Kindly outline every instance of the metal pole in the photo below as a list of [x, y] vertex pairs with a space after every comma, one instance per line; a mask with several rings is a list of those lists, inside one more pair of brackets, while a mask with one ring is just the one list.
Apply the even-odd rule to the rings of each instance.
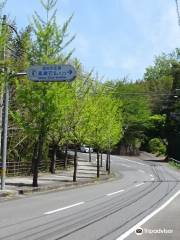
[[3, 107], [3, 87], [2, 87], [0, 95], [0, 160], [2, 160], [2, 142], [1, 144], [2, 138], [2, 121], [3, 123], [2, 118], [3, 109], [2, 111]]
[[111, 154], [111, 141], [109, 136], [109, 147], [108, 160], [108, 174], [110, 174], [111, 160], [110, 158]]
[[[2, 159], [1, 186], [1, 190], [5, 189], [6, 168], [7, 156], [7, 148], [8, 130], [8, 118], [9, 100], [9, 82], [8, 72], [5, 65], [4, 66], [5, 81], [4, 92], [3, 106], [2, 123], [2, 129], [0, 132], [0, 135], [2, 130], [2, 140], [0, 142], [1, 143], [0, 150], [0, 155], [2, 155]], [[7, 24], [7, 17], [8, 16], [4, 15], [2, 25], [3, 23], [3, 31], [6, 31], [6, 28], [7, 26], [13, 29], [19, 39], [16, 29], [12, 27], [13, 26]], [[3, 60], [5, 63], [6, 57], [6, 43], [4, 43], [3, 56]], [[18, 72], [20, 73], [16, 73], [13, 75], [17, 77], [20, 76], [25, 76], [26, 74], [26, 72]], [[0, 112], [0, 118], [1, 116], [1, 110]], [[6, 34], [6, 33], [7, 32], [3, 33]], [[1, 139], [1, 134], [0, 137]]]
[[2, 165], [1, 182], [1, 189], [4, 190], [5, 188], [6, 169], [7, 151], [7, 144], [8, 126], [8, 116], [9, 98], [9, 85], [7, 80], [5, 83], [4, 106], [3, 119], [3, 134], [2, 151]]
[[[1, 121], [2, 125], [1, 134], [1, 151], [0, 153], [2, 162], [1, 177], [1, 189], [2, 191], [5, 187], [5, 183], [6, 169], [6, 158], [5, 160], [3, 156], [4, 154], [4, 136], [5, 130], [4, 132], [5, 115], [6, 115], [5, 110], [6, 94], [6, 75], [5, 76], [5, 85], [4, 94], [2, 93], [3, 100], [1, 101], [3, 102], [2, 109]], [[6, 33], [3, 33], [5, 30], [6, 25], [7, 17], [6, 15], [3, 15], [3, 21], [2, 23], [3, 27], [3, 31], [2, 33], [4, 34]], [[7, 60], [6, 59], [6, 47], [4, 42], [3, 53], [3, 61]], [[5, 75], [6, 73], [6, 70], [5, 65], [4, 63], [4, 67], [3, 71]]]

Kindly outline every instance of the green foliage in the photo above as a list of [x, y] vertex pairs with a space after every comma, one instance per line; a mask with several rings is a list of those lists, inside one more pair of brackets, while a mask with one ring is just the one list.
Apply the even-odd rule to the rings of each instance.
[[154, 114], [162, 114], [162, 119], [156, 119], [152, 123], [152, 118], [149, 128], [146, 133], [148, 137], [147, 139], [155, 137], [166, 138], [168, 144], [167, 148], [167, 152], [168, 156], [175, 158], [180, 158], [179, 145], [179, 139], [180, 123], [178, 114], [180, 109], [179, 99], [177, 95], [176, 89], [180, 89], [179, 79], [180, 73], [179, 69], [178, 57], [179, 53], [179, 49], [177, 49], [171, 54], [163, 54], [155, 59], [154, 65], [147, 68], [144, 77], [145, 82], [147, 89], [151, 94], [151, 107]]
[[172, 53], [174, 54], [163, 54], [155, 58], [154, 65], [147, 68], [146, 69], [144, 76], [144, 80], [146, 85], [146, 91], [150, 93], [151, 97], [151, 104], [153, 112], [156, 114], [163, 112], [164, 106], [167, 104], [168, 100], [168, 96], [171, 92], [172, 87], [173, 83], [172, 69], [172, 65], [175, 61], [176, 63], [177, 52]]
[[170, 160], [169, 163], [171, 166], [177, 168], [175, 169], [180, 169], [180, 163], [178, 163], [172, 160]]
[[[1, 22], [0, 27], [0, 51], [2, 52], [5, 46], [13, 50], [13, 55], [11, 50], [7, 50], [6, 61], [1, 56], [0, 63], [0, 67], [5, 66], [11, 71], [16, 72], [25, 71], [30, 65], [39, 64], [54, 64], [71, 63], [76, 69], [77, 73], [77, 77], [75, 81], [71, 83], [35, 83], [30, 81], [25, 77], [21, 78], [11, 78], [10, 129], [14, 129], [10, 132], [8, 141], [9, 145], [9, 157], [19, 161], [23, 159], [29, 160], [38, 155], [36, 147], [41, 143], [45, 147], [42, 149], [44, 158], [47, 158], [47, 153], [51, 144], [55, 144], [62, 147], [69, 144], [87, 144], [93, 146], [99, 150], [108, 150], [113, 149], [119, 142], [133, 153], [140, 149], [144, 142], [149, 142], [148, 148], [157, 154], [165, 154], [166, 150], [165, 131], [173, 136], [166, 136], [171, 141], [176, 133], [177, 144], [180, 125], [179, 119], [171, 119], [171, 113], [179, 113], [180, 109], [180, 103], [178, 99], [173, 100], [173, 96], [168, 97], [176, 88], [180, 88], [179, 77], [180, 70], [177, 59], [178, 49], [173, 55], [167, 55], [163, 54], [155, 59], [154, 64], [146, 69], [143, 81], [130, 82], [124, 79], [115, 82], [111, 81], [101, 83], [99, 79], [94, 79], [92, 72], [88, 73], [84, 71], [80, 61], [72, 58], [73, 49], [68, 51], [66, 47], [72, 42], [75, 36], [70, 36], [68, 32], [69, 26], [72, 20], [71, 15], [64, 24], [58, 26], [56, 17], [57, 15], [56, 6], [57, 0], [42, 0], [40, 1], [46, 17], [42, 18], [36, 11], [34, 14], [32, 23], [23, 30], [18, 33], [18, 38], [6, 27]], [[1, 74], [1, 91], [3, 88], [3, 83], [5, 75]], [[168, 110], [164, 112], [163, 108], [165, 104]], [[43, 139], [39, 138], [43, 135]]]
[[30, 60], [32, 64], [45, 63], [50, 63], [48, 64], [57, 63], [65, 63], [71, 56], [73, 52], [72, 50], [64, 54], [63, 52], [66, 47], [72, 42], [75, 36], [69, 37], [68, 30], [69, 25], [72, 19], [71, 15], [66, 22], [61, 26], [58, 25], [56, 19], [56, 8], [54, 11], [57, 1], [55, 0], [41, 0], [42, 5], [46, 13], [46, 19], [42, 19], [36, 11], [34, 15], [32, 27], [35, 39], [32, 44], [32, 48], [30, 52]]
[[168, 102], [166, 110], [166, 116], [167, 114], [166, 123], [166, 136], [168, 143], [168, 156], [173, 158], [178, 159], [180, 158], [180, 150], [179, 146], [180, 138], [180, 117], [179, 113], [180, 109], [180, 101], [179, 96], [180, 83], [179, 78], [180, 80], [180, 63], [175, 61], [172, 65], [172, 66], [173, 86], [171, 91], [172, 95], [168, 97]]
[[149, 120], [149, 124], [146, 130], [146, 134], [149, 138], [153, 138], [157, 136], [164, 137], [165, 133], [164, 131], [165, 131], [166, 116], [165, 114], [159, 115], [161, 114], [158, 114], [150, 116]]
[[150, 140], [149, 143], [149, 151], [152, 153], [156, 154], [158, 156], [167, 154], [166, 153], [166, 147], [162, 140], [159, 138], [154, 138]]
[[118, 143], [122, 136], [122, 126], [121, 107], [121, 103], [112, 97], [111, 95], [105, 94], [104, 90], [104, 86], [95, 82], [92, 90], [86, 99], [86, 100], [82, 114], [83, 116], [82, 121], [79, 127], [79, 129], [83, 137], [83, 142], [93, 146], [98, 149], [106, 150], [111, 149]]
[[[130, 83], [125, 81], [120, 81], [116, 83], [115, 89], [115, 93], [114, 94], [116, 98], [121, 100], [122, 102], [122, 113], [123, 123], [124, 135], [121, 144], [124, 148], [125, 147], [127, 152], [129, 151], [134, 152], [138, 149], [144, 141], [145, 137], [145, 136], [144, 132], [147, 127], [149, 123], [149, 118], [151, 113], [150, 108], [149, 100], [148, 96], [143, 94], [145, 91], [145, 87], [143, 83], [141, 82]], [[127, 149], [131, 149], [132, 150], [127, 150]]]

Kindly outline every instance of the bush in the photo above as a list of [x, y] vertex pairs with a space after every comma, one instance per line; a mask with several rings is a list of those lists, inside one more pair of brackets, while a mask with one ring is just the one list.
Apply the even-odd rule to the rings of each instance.
[[166, 153], [166, 146], [160, 138], [154, 138], [150, 140], [148, 144], [148, 148], [150, 152], [156, 154], [158, 156], [167, 154]]

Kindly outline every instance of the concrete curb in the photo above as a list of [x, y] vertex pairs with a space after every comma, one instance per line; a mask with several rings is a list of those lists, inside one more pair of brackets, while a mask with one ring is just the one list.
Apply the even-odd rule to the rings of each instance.
[[79, 187], [81, 187], [95, 184], [102, 183], [108, 181], [109, 181], [113, 178], [108, 176], [104, 178], [97, 180], [99, 179], [92, 179], [90, 180], [88, 179], [83, 182], [74, 182], [66, 183], [61, 186], [58, 185], [58, 184], [42, 186], [42, 187], [33, 188], [33, 187], [30, 189], [25, 188], [19, 189], [18, 193], [21, 195], [21, 194], [25, 194], [25, 195], [30, 193], [34, 193], [47, 192], [56, 191], [54, 190], [62, 191], [72, 189]]
[[0, 190], [0, 200], [3, 201], [3, 200], [5, 201], [11, 199], [16, 199], [21, 196], [29, 196], [35, 194], [40, 194], [57, 191], [64, 191], [73, 189], [87, 186], [91, 185], [104, 183], [108, 181], [112, 181], [116, 179], [116, 177], [112, 174], [109, 176], [107, 176], [100, 179], [94, 179], [88, 180], [81, 182], [74, 182], [66, 183], [60, 186], [57, 184], [48, 185], [44, 186], [36, 187], [31, 187], [29, 188], [23, 187], [16, 190]]
[[17, 196], [18, 195], [18, 191], [14, 190], [0, 190], [0, 198], [10, 198], [14, 196]]

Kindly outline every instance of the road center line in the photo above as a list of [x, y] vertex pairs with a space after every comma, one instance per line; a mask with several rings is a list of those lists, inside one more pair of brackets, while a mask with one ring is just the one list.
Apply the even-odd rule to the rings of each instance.
[[157, 209], [143, 219], [138, 223], [131, 228], [126, 232], [121, 235], [121, 236], [116, 239], [117, 240], [124, 240], [126, 238], [138, 228], [144, 224], [150, 219], [166, 207], [180, 194], [180, 191], [177, 192], [162, 205]]
[[114, 192], [106, 194], [106, 196], [111, 196], [119, 193], [125, 191], [123, 188], [122, 190], [121, 190]]
[[129, 168], [130, 166], [126, 164], [122, 163], [121, 164], [121, 165]]
[[144, 184], [145, 183], [142, 183], [135, 185], [135, 187], [138, 187]]
[[144, 173], [145, 173], [145, 171], [140, 169], [137, 171]]
[[136, 161], [134, 161], [124, 158], [120, 158], [121, 160], [128, 161], [132, 163], [141, 165], [146, 166], [148, 165], [146, 164], [140, 163]]
[[76, 203], [72, 205], [70, 205], [65, 207], [50, 211], [44, 213], [44, 215], [47, 215], [55, 213], [61, 211], [71, 208], [77, 206], [84, 204], [86, 202], [78, 202], [80, 203]]

